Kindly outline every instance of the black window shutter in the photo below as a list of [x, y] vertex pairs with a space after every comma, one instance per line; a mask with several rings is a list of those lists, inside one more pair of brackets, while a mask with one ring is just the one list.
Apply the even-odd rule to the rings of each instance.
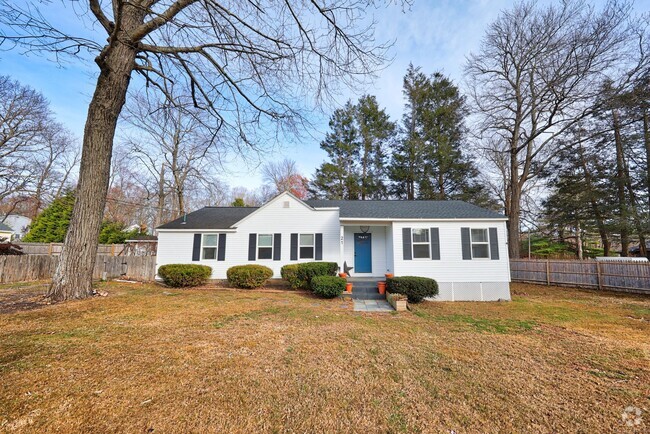
[[251, 261], [255, 261], [256, 257], [256, 245], [257, 235], [256, 233], [253, 233], [249, 234], [249, 241], [248, 260]]
[[192, 261], [198, 261], [200, 260], [201, 246], [201, 240], [202, 234], [194, 234], [193, 245], [192, 257]]
[[490, 255], [492, 260], [499, 260], [498, 238], [497, 232], [497, 228], [489, 228]]
[[403, 258], [405, 260], [412, 260], [411, 237], [411, 228], [403, 228], [402, 231]]
[[294, 261], [298, 259], [298, 234], [294, 233], [292, 233], [290, 243], [291, 241], [290, 250], [290, 260]]
[[430, 233], [431, 255], [431, 260], [440, 260], [440, 249], [439, 232], [439, 228], [430, 228]]
[[218, 243], [217, 261], [224, 261], [225, 259], [226, 239], [226, 234], [219, 234]]
[[273, 252], [273, 261], [277, 261], [281, 260], [281, 235], [280, 233], [276, 233], [275, 235], [274, 233]]
[[471, 250], [470, 233], [470, 228], [461, 228], [461, 233], [462, 255], [462, 260], [472, 260]]
[[319, 233], [315, 234], [315, 260], [322, 260], [323, 237], [323, 233]]

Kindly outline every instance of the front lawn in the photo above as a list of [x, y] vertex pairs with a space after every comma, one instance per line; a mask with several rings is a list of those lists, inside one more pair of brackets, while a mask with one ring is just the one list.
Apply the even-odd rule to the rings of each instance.
[[[31, 305], [27, 311], [18, 304], [0, 315], [0, 432], [448, 432], [643, 432], [650, 422], [650, 299], [646, 298], [513, 283], [512, 303], [422, 303], [411, 312], [388, 314], [362, 314], [353, 312], [349, 301], [316, 299], [305, 293], [216, 289], [174, 290], [151, 285], [101, 284], [110, 296], [50, 306]], [[628, 405], [642, 409], [644, 422], [636, 428], [625, 427], [620, 416]], [[0, 308], [13, 292], [26, 292], [27, 288], [0, 287]]]

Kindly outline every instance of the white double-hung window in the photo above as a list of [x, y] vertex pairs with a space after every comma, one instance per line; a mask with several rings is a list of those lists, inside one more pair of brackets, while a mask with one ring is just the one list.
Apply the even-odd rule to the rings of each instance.
[[272, 259], [273, 253], [273, 234], [258, 234], [257, 247], [258, 252], [257, 259]]
[[412, 257], [415, 259], [423, 259], [430, 258], [430, 238], [429, 229], [425, 228], [413, 228], [412, 231]]
[[216, 260], [217, 258], [218, 234], [203, 234], [202, 245], [202, 260]]
[[490, 257], [488, 229], [471, 229], [471, 246], [472, 258], [478, 259], [482, 258], [486, 259]]
[[315, 255], [314, 256], [315, 250], [315, 238], [314, 234], [299, 234], [299, 259], [314, 259]]

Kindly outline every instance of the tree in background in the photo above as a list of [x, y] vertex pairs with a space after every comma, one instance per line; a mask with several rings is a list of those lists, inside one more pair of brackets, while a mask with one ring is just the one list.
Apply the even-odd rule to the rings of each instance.
[[127, 240], [132, 239], [142, 233], [139, 229], [126, 230], [129, 229], [123, 222], [105, 220], [102, 224], [99, 237], [99, 244], [123, 244]]
[[392, 190], [394, 196], [409, 200], [415, 200], [417, 193], [418, 182], [421, 178], [421, 164], [425, 159], [425, 150], [426, 146], [421, 115], [425, 111], [426, 100], [429, 88], [429, 78], [411, 63], [403, 80], [403, 94], [406, 101], [402, 119], [401, 136], [394, 150], [392, 158], [393, 163], [391, 168]]
[[343, 108], [335, 110], [329, 121], [330, 132], [327, 133], [325, 139], [321, 142], [320, 146], [327, 154], [329, 161], [324, 163], [317, 169], [312, 182], [312, 192], [318, 197], [324, 197], [328, 199], [358, 199], [360, 191], [360, 176], [358, 168], [358, 163], [360, 155], [360, 140], [355, 118], [355, 107], [349, 100]]
[[[304, 101], [327, 98], [342, 85], [352, 84], [384, 63], [385, 46], [377, 46], [366, 19], [367, 3], [347, 0], [299, 2], [269, 1], [262, 7], [255, 2], [235, 2], [182, 0], [158, 1], [115, 0], [109, 3], [95, 0], [65, 10], [77, 13], [80, 25], [69, 28], [85, 30], [86, 37], [65, 33], [48, 23], [46, 4], [22, 4], [7, 0], [0, 0], [0, 42], [13, 43], [31, 51], [47, 51], [58, 57], [65, 56], [94, 58], [99, 73], [95, 90], [90, 103], [84, 133], [77, 197], [64, 247], [47, 295], [54, 300], [85, 298], [92, 294], [92, 275], [110, 178], [110, 166], [116, 127], [132, 77], [137, 74], [150, 90], [160, 92], [171, 104], [181, 94], [190, 98], [194, 106], [207, 110], [217, 120], [220, 133], [236, 140], [235, 147], [257, 147], [267, 126], [276, 126], [280, 132], [293, 132], [303, 119]], [[171, 82], [180, 87], [171, 92]]]
[[391, 146], [395, 136], [396, 126], [390, 119], [384, 109], [380, 109], [375, 96], [365, 95], [360, 98], [355, 108], [355, 116], [359, 138], [361, 143], [360, 158], [360, 199], [383, 199], [388, 197], [387, 161]]
[[380, 109], [374, 96], [367, 95], [360, 98], [357, 104], [348, 101], [344, 107], [334, 112], [329, 123], [330, 131], [320, 145], [327, 153], [329, 160], [321, 165], [316, 171], [310, 190], [315, 196], [333, 199], [361, 200], [386, 198], [388, 196], [386, 162], [389, 144], [394, 138], [395, 126], [390, 120], [384, 109]]
[[[163, 221], [164, 209], [172, 209], [174, 213], [168, 218], [175, 218], [187, 212], [190, 193], [193, 187], [200, 189], [209, 184], [219, 184], [218, 175], [222, 159], [231, 152], [230, 146], [233, 142], [222, 138], [217, 142], [217, 133], [220, 127], [207, 112], [194, 107], [191, 98], [179, 97], [172, 103], [156, 96], [141, 92], [131, 96], [122, 117], [129, 128], [130, 133], [124, 144], [130, 157], [138, 160], [138, 166], [147, 170], [139, 175], [148, 181], [142, 186], [152, 193], [157, 208], [158, 224]], [[173, 92], [172, 84], [169, 92]]]
[[567, 0], [558, 4], [544, 5], [533, 2], [522, 2], [501, 13], [498, 19], [488, 28], [479, 51], [469, 57], [466, 69], [472, 99], [478, 115], [477, 134], [481, 137], [484, 147], [493, 148], [493, 153], [505, 155], [507, 160], [502, 167], [504, 174], [504, 207], [508, 220], [508, 241], [510, 257], [519, 258], [519, 240], [522, 198], [525, 187], [542, 174], [547, 165], [556, 157], [561, 137], [599, 109], [592, 101], [599, 95], [604, 77], [628, 62], [627, 44], [631, 41], [626, 28], [631, 6], [624, 2], [608, 2], [600, 13], [581, 0]]
[[298, 172], [296, 161], [286, 158], [281, 161], [275, 162], [268, 162], [263, 165], [261, 169], [263, 180], [267, 185], [271, 186], [275, 194], [281, 193], [286, 191], [291, 193], [300, 199], [306, 199], [307, 195], [307, 190], [308, 180]]
[[7, 215], [17, 211], [33, 219], [51, 200], [59, 197], [65, 189], [70, 187], [72, 170], [76, 167], [78, 155], [74, 139], [53, 117], [48, 102], [41, 93], [6, 76], [0, 76], [0, 200], [1, 214]]
[[63, 242], [68, 229], [75, 201], [75, 195], [73, 191], [68, 191], [66, 194], [56, 199], [47, 207], [33, 220], [29, 231], [22, 240], [26, 242], [57, 243]]
[[467, 147], [465, 120], [468, 111], [463, 97], [456, 86], [446, 77], [438, 72], [427, 77], [420, 69], [410, 65], [404, 78], [404, 93], [406, 100], [401, 137], [393, 155], [393, 169], [391, 174], [395, 195], [400, 198], [413, 199], [445, 200], [450, 199], [466, 200], [481, 206], [491, 206], [492, 202], [485, 187], [478, 182], [478, 170], [470, 158], [464, 151]]
[[239, 197], [238, 197], [234, 199], [234, 200], [231, 204], [232, 207], [243, 207], [247, 206], [243, 198]]

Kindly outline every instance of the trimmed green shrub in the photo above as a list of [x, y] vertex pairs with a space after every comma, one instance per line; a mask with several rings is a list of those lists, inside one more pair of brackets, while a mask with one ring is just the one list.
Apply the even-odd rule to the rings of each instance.
[[438, 283], [433, 279], [423, 277], [407, 276], [397, 277], [386, 279], [387, 290], [391, 293], [403, 294], [406, 295], [410, 303], [417, 303], [428, 297], [435, 297], [438, 293]]
[[306, 282], [299, 279], [298, 276], [298, 272], [299, 264], [291, 264], [281, 267], [281, 273], [282, 279], [286, 281], [290, 284], [291, 288], [296, 289], [303, 288], [306, 286]]
[[212, 268], [208, 266], [195, 264], [169, 264], [159, 267], [158, 271], [158, 275], [163, 279], [164, 283], [172, 287], [190, 287], [202, 285], [209, 279], [212, 273]]
[[325, 298], [333, 298], [342, 294], [346, 287], [346, 279], [336, 276], [315, 276], [311, 281], [311, 287], [314, 293]]
[[247, 289], [258, 288], [264, 285], [268, 279], [272, 277], [273, 272], [270, 268], [260, 265], [250, 264], [248, 265], [243, 265], [230, 267], [227, 271], [227, 278], [229, 283], [235, 287]]
[[338, 269], [338, 264], [334, 262], [307, 262], [298, 264], [297, 277], [301, 282], [305, 282], [303, 288], [307, 289], [311, 289], [311, 280], [317, 276], [335, 276]]

